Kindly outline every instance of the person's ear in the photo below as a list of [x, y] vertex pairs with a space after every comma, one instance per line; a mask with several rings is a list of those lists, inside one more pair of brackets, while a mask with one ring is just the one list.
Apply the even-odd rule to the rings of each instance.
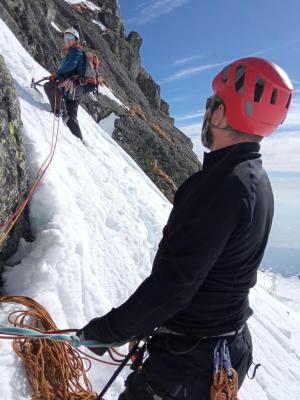
[[226, 116], [225, 108], [223, 104], [220, 104], [216, 110], [214, 112], [212, 116], [211, 121], [213, 125], [218, 126], [222, 125], [224, 120]]

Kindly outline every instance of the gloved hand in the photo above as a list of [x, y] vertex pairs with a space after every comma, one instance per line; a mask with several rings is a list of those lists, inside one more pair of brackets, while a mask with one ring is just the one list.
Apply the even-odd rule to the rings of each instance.
[[[107, 351], [109, 347], [88, 347], [88, 349], [97, 355], [100, 356], [104, 355], [106, 351]], [[96, 340], [94, 339], [88, 338], [85, 336], [84, 329], [86, 328], [81, 328], [76, 334], [80, 339], [81, 342], [83, 342], [87, 340]]]
[[55, 82], [59, 79], [57, 79], [57, 75], [55, 74], [51, 74], [49, 78], [49, 81], [51, 82]]
[[122, 345], [128, 342], [128, 340], [124, 340], [119, 337], [112, 329], [109, 322], [109, 313], [104, 316], [99, 318], [95, 318], [91, 320], [88, 324], [79, 330], [76, 334], [80, 339], [82, 341], [87, 340], [95, 340], [102, 344], [107, 345], [102, 347], [88, 347], [90, 351], [100, 356], [104, 355], [107, 350], [111, 347], [117, 347]]

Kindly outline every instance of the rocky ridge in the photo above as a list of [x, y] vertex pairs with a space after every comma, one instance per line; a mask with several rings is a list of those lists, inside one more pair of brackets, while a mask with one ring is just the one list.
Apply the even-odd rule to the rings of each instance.
[[83, 104], [97, 122], [114, 112], [120, 117], [115, 122], [113, 137], [130, 155], [168, 198], [172, 201], [176, 189], [186, 178], [199, 169], [200, 164], [192, 149], [192, 141], [174, 126], [174, 121], [169, 114], [169, 105], [160, 97], [160, 88], [141, 64], [140, 50], [142, 39], [138, 32], [131, 32], [127, 35], [121, 15], [118, 0], [96, 0], [92, 1], [48, 0], [2, 0], [0, 6], [0, 15], [34, 58], [51, 72], [56, 70], [63, 56], [63, 44], [62, 31], [69, 26], [75, 26], [81, 30], [88, 47], [95, 50], [101, 60], [101, 74], [114, 94], [123, 102], [125, 108], [107, 97], [100, 94], [96, 96], [87, 96]]
[[[28, 174], [25, 151], [23, 141], [22, 125], [20, 111], [20, 107], [13, 79], [8, 70], [2, 56], [0, 56], [0, 196], [1, 200], [0, 215], [0, 226], [6, 223], [10, 217], [14, 214], [17, 208], [23, 201], [28, 191]], [[3, 261], [15, 252], [21, 237], [25, 237], [29, 240], [29, 225], [26, 211], [20, 217], [17, 223], [8, 236], [6, 240], [1, 240], [5, 237], [3, 231], [0, 235], [0, 272], [1, 272]]]

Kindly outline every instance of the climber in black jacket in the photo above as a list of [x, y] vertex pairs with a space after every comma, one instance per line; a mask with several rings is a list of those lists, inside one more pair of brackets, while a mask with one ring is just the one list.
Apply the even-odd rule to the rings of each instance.
[[[172, 212], [163, 233], [150, 275], [126, 302], [103, 317], [94, 319], [78, 332], [81, 338], [97, 340], [104, 344], [126, 341], [142, 334], [153, 333], [154, 328], [158, 327], [149, 342], [149, 355], [141, 371], [132, 373], [126, 381], [126, 390], [120, 396], [119, 400], [168, 399], [209, 400], [209, 392], [213, 374], [213, 351], [217, 341], [222, 337], [228, 338], [232, 364], [238, 373], [240, 387], [252, 361], [252, 348], [251, 337], [246, 322], [252, 313], [248, 300], [249, 289], [255, 285], [257, 272], [267, 243], [273, 216], [273, 194], [267, 175], [262, 166], [259, 143], [263, 137], [270, 135], [286, 117], [291, 98], [292, 86], [287, 76], [278, 66], [260, 58], [245, 58], [232, 63], [218, 74], [213, 81], [213, 95], [208, 99], [202, 132], [202, 143], [212, 151], [204, 155], [203, 169], [189, 178], [177, 191]], [[99, 348], [97, 354], [102, 354], [106, 348]]]

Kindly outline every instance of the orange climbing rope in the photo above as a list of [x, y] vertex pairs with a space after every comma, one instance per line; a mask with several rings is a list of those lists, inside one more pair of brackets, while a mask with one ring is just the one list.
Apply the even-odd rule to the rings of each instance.
[[[114, 366], [120, 366], [124, 361], [126, 356], [118, 352], [114, 349], [109, 349], [108, 352], [113, 362], [106, 361], [86, 354], [82, 351], [74, 348], [67, 342], [61, 342], [38, 338], [31, 338], [17, 334], [10, 335], [0, 335], [0, 339], [13, 339], [13, 349], [24, 362], [27, 375], [30, 384], [32, 388], [32, 400], [93, 400], [97, 399], [97, 395], [93, 390], [87, 374], [91, 367], [91, 360]], [[42, 333], [53, 334], [61, 334], [65, 333], [76, 332], [76, 329], [72, 329], [58, 330], [57, 326], [45, 308], [30, 298], [21, 296], [0, 296], [0, 303], [15, 303], [27, 307], [11, 312], [8, 317], [8, 321], [13, 327], [26, 328]], [[117, 354], [122, 359], [117, 359], [113, 356], [113, 352]]]
[[238, 377], [237, 372], [233, 369], [231, 369], [232, 376], [230, 379], [227, 375], [226, 371], [223, 368], [217, 375], [215, 372], [213, 379], [213, 383], [211, 387], [210, 396], [211, 396], [210, 400], [238, 400], [237, 396], [238, 388]]
[[[27, 376], [32, 388], [32, 400], [79, 400], [83, 399], [88, 400], [96, 399], [97, 395], [93, 392], [91, 384], [87, 376], [87, 371], [90, 369], [91, 363], [86, 357], [82, 357], [79, 351], [73, 348], [69, 343], [61, 342], [56, 342], [44, 339], [34, 339], [30, 338], [14, 337], [13, 345], [13, 349], [23, 361], [25, 365]], [[21, 304], [27, 308], [10, 313], [8, 320], [13, 326], [18, 327], [34, 329], [40, 332], [51, 331], [57, 331], [57, 327], [48, 312], [39, 304], [30, 298], [19, 296], [0, 296], [0, 302]]]
[[[27, 196], [20, 205], [11, 217], [0, 226], [0, 232], [3, 231], [5, 232], [0, 237], [0, 246], [4, 242], [15, 225], [23, 212], [35, 191], [42, 178], [49, 167], [53, 159], [56, 148], [59, 130], [59, 122], [61, 121], [56, 119], [55, 114], [53, 118], [52, 136], [50, 152], [41, 166], [31, 187]], [[56, 108], [56, 92], [55, 94], [55, 110]], [[61, 100], [60, 102], [59, 109], [61, 106]], [[57, 127], [55, 122], [57, 121]]]
[[231, 361], [230, 356], [229, 346], [226, 338], [219, 339], [214, 348], [213, 359], [214, 371], [212, 384], [210, 390], [210, 400], [238, 400], [238, 375], [235, 369], [233, 369]]

